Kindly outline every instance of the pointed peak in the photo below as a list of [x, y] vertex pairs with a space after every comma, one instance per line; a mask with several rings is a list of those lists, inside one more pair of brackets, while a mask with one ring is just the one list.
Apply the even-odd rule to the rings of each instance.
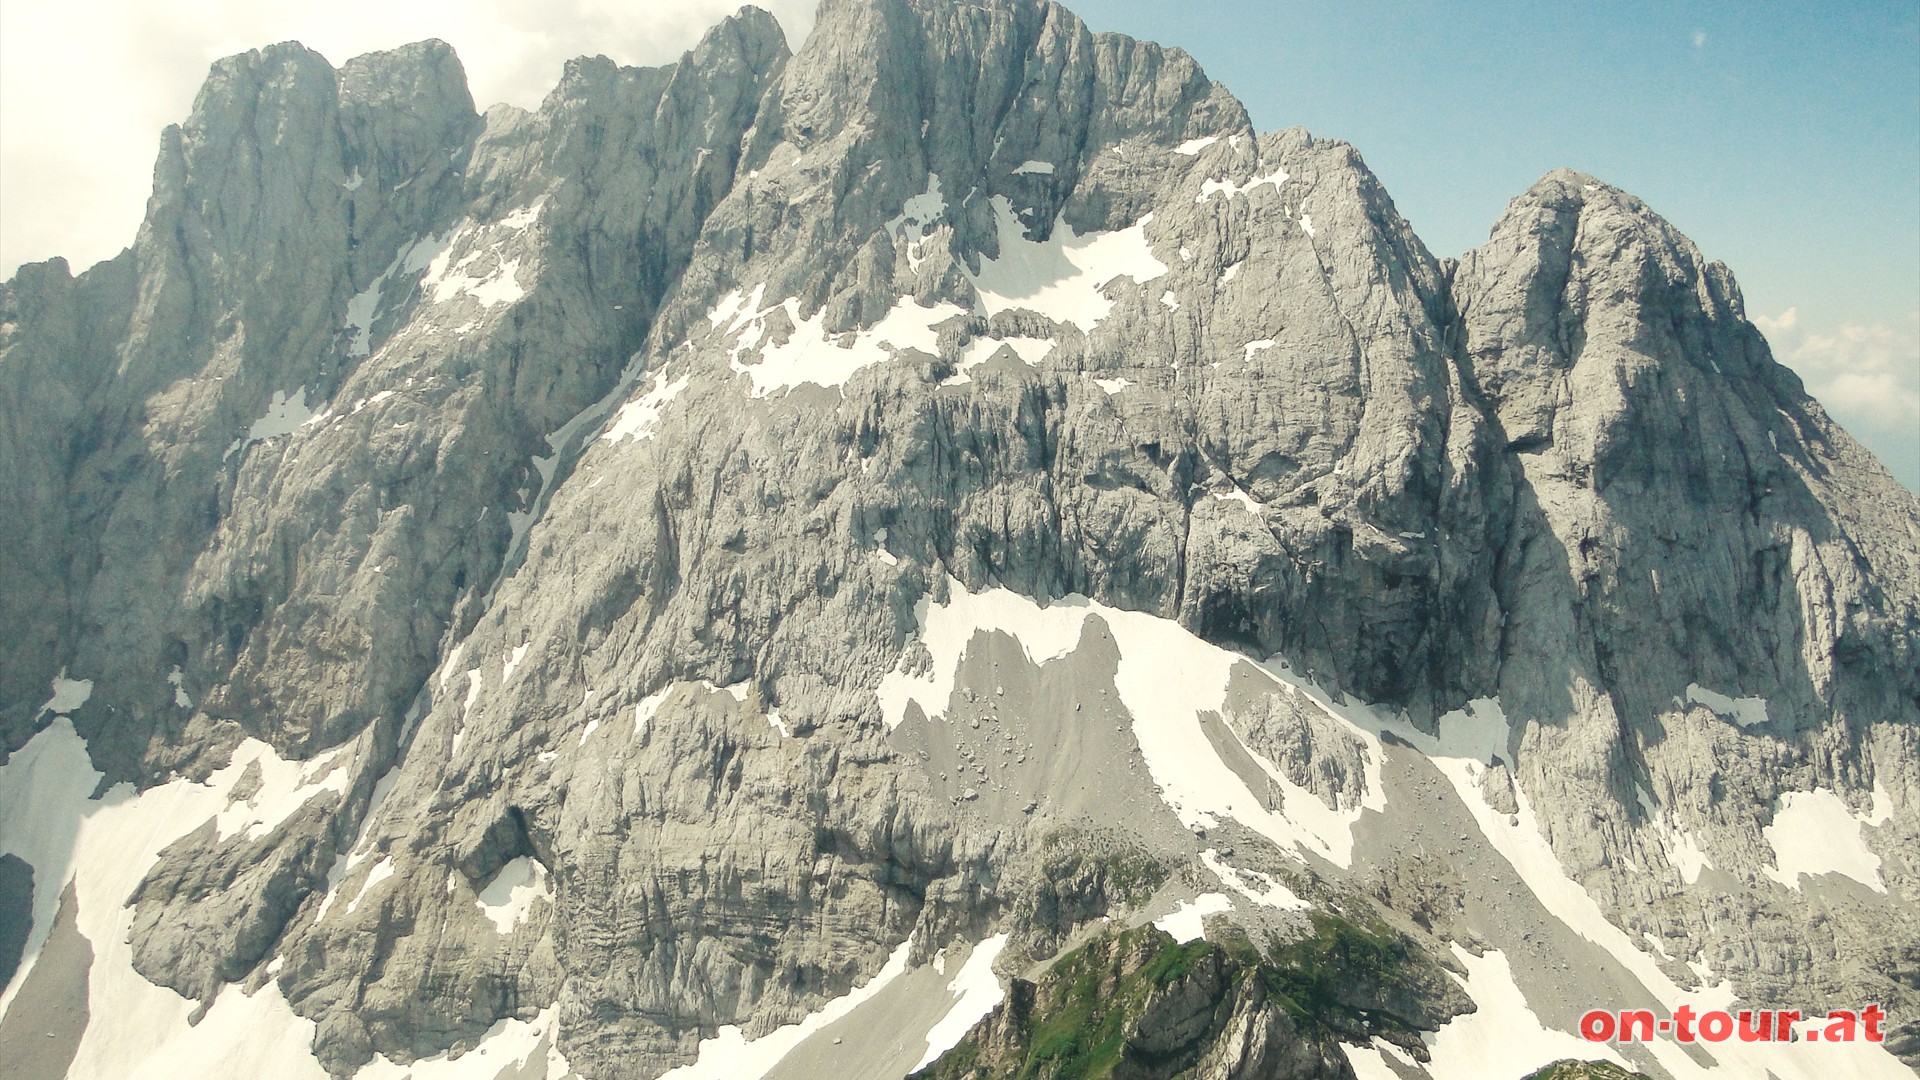
[[1510, 202], [1506, 215], [1546, 208], [1584, 213], [1615, 211], [1640, 220], [1663, 231], [1679, 235], [1668, 222], [1637, 196], [1590, 174], [1563, 167], [1547, 172], [1521, 195]]
[[209, 72], [200, 92], [203, 97], [217, 87], [229, 87], [242, 84], [258, 87], [278, 82], [291, 83], [304, 79], [333, 78], [336, 73], [330, 62], [321, 54], [296, 41], [289, 40], [217, 59], [210, 65]]
[[370, 102], [389, 102], [414, 111], [437, 115], [448, 113], [469, 119], [475, 111], [464, 66], [452, 45], [438, 39], [429, 39], [354, 57], [342, 65], [338, 73], [343, 97]]
[[694, 63], [704, 65], [715, 53], [725, 51], [737, 52], [752, 71], [763, 72], [791, 56], [785, 31], [773, 14], [757, 6], [746, 4], [708, 30], [687, 56]]
[[451, 44], [438, 38], [429, 38], [383, 50], [377, 50], [359, 55], [347, 61], [341, 68], [342, 73], [357, 66], [389, 65], [402, 63], [423, 65], [460, 64], [457, 52]]
[[1587, 173], [1563, 167], [1547, 173], [1511, 202], [1490, 231], [1486, 248], [1545, 245], [1568, 253], [1582, 249], [1587, 257], [1613, 262], [1629, 241], [1641, 249], [1641, 258], [1653, 257], [1673, 263], [1689, 277], [1703, 273], [1708, 262], [1691, 239], [1639, 197]]
[[757, 6], [746, 5], [709, 28], [694, 46], [672, 63], [651, 67], [634, 67], [621, 64], [603, 54], [583, 55], [566, 60], [561, 78], [548, 95], [548, 102], [575, 97], [588, 87], [607, 85], [640, 72], [668, 73], [683, 67], [702, 72], [716, 72], [740, 66], [757, 76], [765, 75], [791, 57], [785, 34], [773, 15]]
[[324, 56], [296, 41], [287, 41], [215, 60], [197, 93], [184, 130], [238, 130], [256, 107], [266, 102], [331, 102], [337, 91], [338, 72]]

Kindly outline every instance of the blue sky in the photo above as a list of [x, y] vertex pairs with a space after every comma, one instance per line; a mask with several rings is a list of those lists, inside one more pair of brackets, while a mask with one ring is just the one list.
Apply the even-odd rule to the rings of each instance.
[[[1069, 0], [1090, 25], [1185, 48], [1245, 102], [1261, 130], [1297, 125], [1354, 143], [1435, 253], [1455, 256], [1482, 241], [1508, 201], [1553, 167], [1574, 166], [1639, 195], [1737, 273], [1752, 316], [1817, 397], [1909, 486], [1920, 491], [1920, 1], [1813, 4], [1550, 0], [1263, 3], [1250, 0]], [[145, 204], [160, 127], [184, 117], [212, 59], [278, 40], [299, 39], [335, 61], [435, 35], [453, 43], [466, 65], [479, 103], [537, 104], [569, 56], [600, 52], [628, 65], [669, 62], [740, 0], [225, 0], [8, 0], [0, 6], [0, 276], [26, 260], [64, 254], [79, 269], [131, 242]], [[797, 40], [811, 27], [814, 0], [761, 0]]]

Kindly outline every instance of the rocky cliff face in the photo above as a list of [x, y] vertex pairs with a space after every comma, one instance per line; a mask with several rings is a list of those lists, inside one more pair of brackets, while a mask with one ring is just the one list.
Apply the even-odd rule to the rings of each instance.
[[[539, 110], [475, 113], [452, 51], [432, 42], [331, 67], [291, 44], [218, 63], [187, 124], [165, 134], [148, 221], [130, 252], [74, 278], [61, 263], [28, 267], [0, 290], [0, 432], [16, 465], [0, 483], [2, 847], [32, 871], [0, 882], [26, 943], [0, 1007], [0, 1044], [33, 1038], [11, 1008], [39, 978], [144, 1018], [138, 1049], [101, 1023], [56, 1034], [55, 1075], [132, 1075], [137, 1059], [240, 1061], [221, 1032], [271, 1032], [280, 1075], [359, 1075], [508, 1056], [537, 1076], [903, 1075], [953, 1053], [1023, 1076], [1037, 1024], [1072, 1027], [1071, 964], [1137, 981], [1165, 938], [1088, 939], [1107, 920], [1235, 944], [1115, 1023], [1137, 1051], [1115, 1075], [1307, 1076], [1536, 1068], [1583, 1049], [1676, 1077], [1703, 1064], [1670, 1044], [1605, 1051], [1566, 1035], [1587, 1006], [1890, 1007], [1897, 1051], [1913, 1059], [1920, 798], [1920, 503], [1821, 413], [1746, 320], [1731, 276], [1629, 195], [1573, 172], [1544, 177], [1458, 265], [1427, 253], [1351, 147], [1294, 130], [1262, 135], [1184, 53], [1089, 30], [1054, 4], [834, 0], [797, 55], [765, 13], [746, 8], [665, 69], [576, 60]], [[1716, 1047], [1725, 1068], [1744, 1069], [1904, 1068], [1881, 1048]], [[1361, 1005], [1309, 990], [1361, 977], [1382, 948], [1416, 977]], [[1273, 976], [1332, 925], [1365, 927], [1368, 946], [1311, 955], [1312, 986]], [[44, 961], [65, 933], [96, 951], [79, 972]], [[1517, 1035], [1491, 1061], [1472, 1058], [1476, 1024]]]

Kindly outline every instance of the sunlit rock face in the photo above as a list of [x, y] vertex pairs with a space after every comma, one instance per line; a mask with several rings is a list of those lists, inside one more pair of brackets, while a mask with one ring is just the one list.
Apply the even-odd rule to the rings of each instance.
[[[795, 54], [767, 14], [746, 8], [663, 69], [574, 61], [539, 110], [475, 112], [453, 51], [432, 41], [333, 67], [294, 44], [219, 61], [187, 122], [165, 133], [148, 219], [130, 251], [75, 278], [60, 262], [24, 267], [0, 292], [0, 917], [0, 1052], [45, 1076], [862, 1077], [1018, 1075], [1052, 1046], [1108, 1046], [1114, 1076], [1516, 1076], [1568, 1056], [1659, 1075], [1911, 1075], [1920, 781], [1920, 505], [1811, 401], [1746, 319], [1732, 277], [1631, 195], [1574, 172], [1543, 177], [1458, 264], [1431, 256], [1351, 147], [1294, 129], [1266, 134], [1183, 53], [1088, 29], [1061, 7], [1022, 1], [840, 0]], [[1573, 1033], [1588, 1007], [1820, 1009], [1876, 1002], [1895, 1017], [1887, 1045], [1589, 1045]]]

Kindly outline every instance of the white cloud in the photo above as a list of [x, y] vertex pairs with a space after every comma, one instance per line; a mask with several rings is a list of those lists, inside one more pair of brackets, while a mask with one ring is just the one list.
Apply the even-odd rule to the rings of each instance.
[[[502, 101], [534, 107], [557, 80], [567, 58], [602, 53], [624, 64], [650, 65], [670, 62], [696, 42], [703, 31], [740, 6], [740, 0], [341, 0], [322, 5], [286, 0], [176, 0], [162, 5], [118, 0], [10, 0], [0, 7], [0, 276], [10, 276], [20, 262], [64, 255], [77, 269], [111, 256], [132, 241], [150, 191], [152, 162], [161, 128], [184, 119], [213, 59], [283, 40], [299, 40], [337, 64], [357, 55], [435, 36], [451, 43], [462, 57], [479, 107]], [[781, 21], [795, 44], [812, 25], [813, 0], [758, 0]]]
[[1698, 49], [1703, 48], [1708, 38], [1707, 33], [1703, 30], [1695, 29], [1690, 37], [1694, 48]]
[[1778, 316], [1770, 317], [1763, 314], [1755, 314], [1751, 320], [1771, 340], [1776, 335], [1782, 335], [1797, 328], [1799, 316], [1797, 307], [1791, 307]]
[[1800, 373], [1809, 390], [1848, 431], [1874, 451], [1896, 476], [1910, 487], [1920, 488], [1920, 310], [1901, 322], [1865, 324], [1847, 323], [1825, 333], [1803, 323], [1797, 308], [1790, 308], [1777, 317], [1757, 316], [1752, 320], [1768, 338], [1777, 358]]

